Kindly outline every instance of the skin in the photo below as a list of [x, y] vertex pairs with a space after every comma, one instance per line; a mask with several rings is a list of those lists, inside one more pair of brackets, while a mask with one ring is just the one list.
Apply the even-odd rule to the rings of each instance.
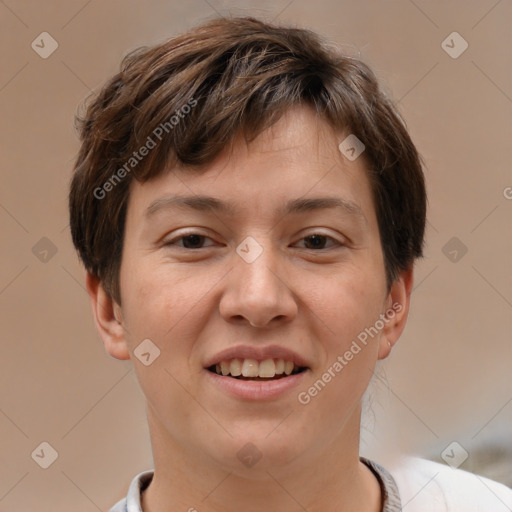
[[[368, 385], [377, 360], [386, 358], [405, 327], [412, 284], [412, 269], [401, 273], [388, 291], [375, 209], [363, 157], [350, 162], [337, 148], [346, 135], [335, 132], [306, 106], [295, 108], [248, 145], [241, 139], [199, 173], [177, 168], [146, 183], [131, 183], [120, 277], [121, 306], [112, 301], [94, 275], [87, 275], [87, 287], [92, 300], [95, 322], [108, 353], [119, 360], [131, 358], [146, 400], [155, 467], [154, 479], [143, 495], [144, 512], [196, 509], [200, 512], [277, 510], [281, 512], [310, 511], [381, 511], [381, 492], [375, 476], [358, 460], [361, 398]], [[257, 345], [277, 344], [294, 350], [307, 360], [309, 368], [299, 387], [273, 400], [253, 401], [231, 397], [208, 382], [203, 366], [207, 357], [238, 343]], [[297, 402], [298, 392], [307, 390], [348, 349], [353, 341], [396, 302], [403, 307], [307, 406]], [[172, 207], [144, 216], [152, 201], [168, 195], [209, 195], [233, 205], [233, 214]], [[361, 216], [336, 207], [286, 215], [278, 211], [289, 199], [335, 196], [358, 206]], [[142, 365], [132, 352], [147, 337], [160, 348], [160, 356], [149, 366]], [[245, 262], [235, 249], [249, 235], [263, 247], [263, 253], [252, 263]], [[247, 468], [236, 455], [250, 441], [263, 456], [254, 466]], [[183, 236], [192, 232], [208, 237], [185, 249]], [[319, 248], [310, 242], [313, 234], [324, 235]]]

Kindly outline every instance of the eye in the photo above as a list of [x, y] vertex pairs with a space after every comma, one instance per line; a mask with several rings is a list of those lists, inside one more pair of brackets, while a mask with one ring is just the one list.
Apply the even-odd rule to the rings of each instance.
[[[205, 240], [211, 240], [211, 238], [197, 233], [191, 233], [174, 238], [163, 245], [167, 246], [176, 246], [187, 249], [200, 249], [204, 247]], [[182, 242], [181, 244], [175, 242]], [[205, 247], [211, 246], [210, 244]]]
[[[202, 235], [198, 233], [188, 233], [172, 239], [165, 243], [164, 246], [173, 246], [191, 250], [205, 248], [214, 245], [213, 240], [205, 235]], [[299, 243], [304, 242], [301, 248], [312, 250], [319, 250], [328, 249], [337, 246], [343, 246], [343, 244], [332, 237], [323, 234], [315, 233], [302, 238]], [[210, 241], [210, 243], [205, 244], [206, 241]]]
[[[334, 246], [342, 246], [342, 243], [327, 235], [319, 234], [313, 234], [302, 238], [301, 241], [305, 241], [305, 249], [327, 249], [333, 246], [332, 242], [334, 242]], [[331, 242], [331, 246], [326, 247], [327, 242]]]

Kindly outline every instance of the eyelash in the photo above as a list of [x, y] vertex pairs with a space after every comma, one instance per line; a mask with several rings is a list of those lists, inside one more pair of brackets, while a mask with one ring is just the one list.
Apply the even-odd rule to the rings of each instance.
[[[168, 241], [169, 242], [164, 243], [164, 246], [174, 246], [179, 247], [186, 250], [195, 251], [206, 248], [211, 246], [202, 247], [196, 248], [189, 248], [175, 244], [177, 243], [174, 242], [186, 239], [188, 237], [194, 236], [199, 237], [204, 240], [205, 239], [212, 239], [206, 235], [202, 235], [199, 233], [192, 232], [180, 236]], [[299, 239], [303, 240], [314, 237], [321, 237], [325, 239], [330, 240], [340, 247], [344, 246], [344, 244], [330, 236], [320, 233], [313, 233]], [[316, 251], [323, 250], [327, 250], [333, 247], [326, 247], [328, 248], [315, 249], [311, 249], [303, 248], [303, 249]]]

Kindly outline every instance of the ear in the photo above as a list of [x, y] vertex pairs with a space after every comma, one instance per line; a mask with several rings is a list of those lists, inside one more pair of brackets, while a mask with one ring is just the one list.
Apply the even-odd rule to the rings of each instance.
[[92, 305], [94, 319], [96, 327], [103, 341], [106, 351], [113, 357], [118, 359], [125, 360], [130, 358], [130, 354], [126, 340], [121, 311], [121, 307], [107, 294], [97, 277], [88, 272], [86, 276], [86, 285]]
[[413, 269], [412, 265], [408, 270], [402, 271], [392, 285], [388, 296], [386, 300], [386, 308], [384, 321], [385, 323], [379, 343], [379, 348], [378, 359], [384, 359], [389, 356], [392, 348], [398, 340], [402, 333], [405, 327], [407, 319], [413, 282]]

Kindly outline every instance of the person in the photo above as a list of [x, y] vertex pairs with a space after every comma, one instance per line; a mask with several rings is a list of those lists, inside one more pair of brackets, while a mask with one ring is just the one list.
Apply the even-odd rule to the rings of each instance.
[[126, 56], [120, 69], [89, 102], [78, 120], [81, 142], [70, 186], [69, 205], [72, 240], [86, 269], [86, 285], [93, 307], [95, 324], [111, 357], [131, 360], [146, 400], [154, 469], [138, 474], [112, 512], [225, 511], [246, 510], [368, 512], [412, 511], [512, 510], [512, 492], [500, 483], [414, 457], [394, 471], [359, 455], [361, 400], [373, 376], [377, 361], [387, 358], [405, 327], [410, 304], [414, 262], [422, 256], [426, 211], [426, 194], [421, 159], [395, 106], [382, 89], [371, 69], [359, 59], [347, 56], [309, 30], [272, 24], [250, 17], [215, 18], [159, 45], [140, 48]]

